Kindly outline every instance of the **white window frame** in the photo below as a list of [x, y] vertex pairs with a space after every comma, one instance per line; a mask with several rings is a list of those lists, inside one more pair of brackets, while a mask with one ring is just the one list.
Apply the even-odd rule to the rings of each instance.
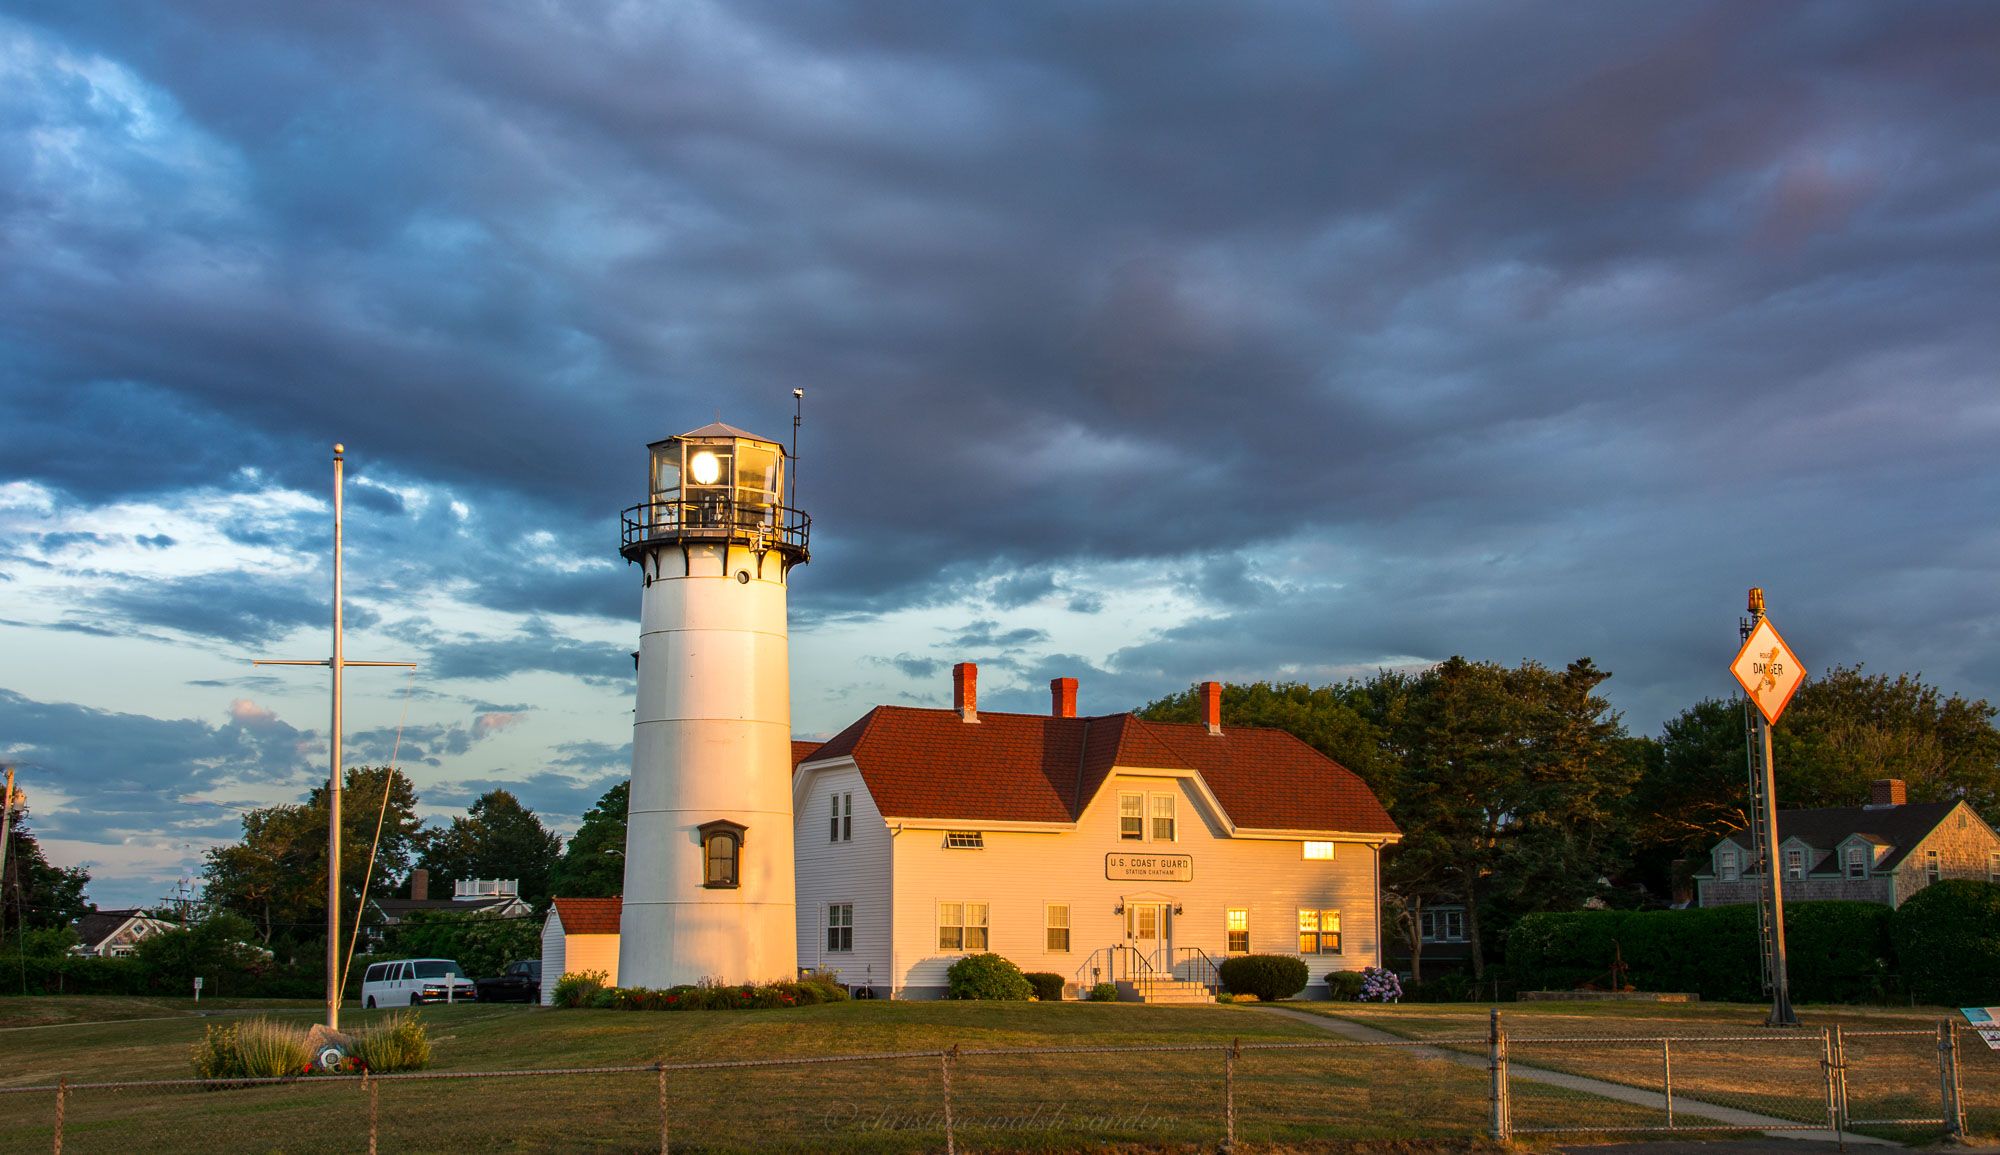
[[1307, 860], [1333, 860], [1335, 856], [1334, 843], [1330, 841], [1307, 841], [1302, 843], [1302, 859]]
[[[985, 953], [990, 949], [990, 904], [985, 902], [959, 901], [937, 903], [938, 953], [966, 954]], [[947, 931], [956, 931], [958, 945], [954, 946], [946, 941]]]
[[[854, 904], [850, 902], [828, 904], [826, 910], [826, 953], [853, 953]], [[845, 912], [844, 921], [836, 921], [836, 912]], [[844, 946], [835, 944], [844, 938]], [[844, 936], [835, 933], [844, 930]]]
[[830, 842], [838, 843], [852, 840], [852, 792], [838, 792], [830, 795]]
[[[1070, 954], [1072, 947], [1071, 905], [1067, 903], [1044, 903], [1044, 952], [1052, 954]], [[1056, 945], [1057, 933], [1060, 932], [1061, 946]]]
[[1933, 849], [1925, 851], [1925, 870], [1928, 881], [1933, 882], [1940, 881], [1942, 877], [1941, 858], [1939, 852]]
[[[1143, 792], [1120, 791], [1118, 795], [1119, 815], [1119, 836], [1122, 841], [1144, 841], [1147, 827], [1146, 797]], [[1135, 821], [1136, 825], [1128, 831], [1127, 820]]]
[[1719, 880], [1725, 882], [1740, 882], [1742, 865], [1739, 851], [1733, 845], [1723, 849], [1718, 855], [1718, 872]]
[[1863, 846], [1849, 846], [1845, 856], [1845, 876], [1850, 879], [1865, 879], [1868, 875], [1868, 854]]
[[[1342, 954], [1342, 938], [1340, 912], [1338, 908], [1298, 908], [1299, 954], [1303, 956], [1311, 954]], [[1305, 939], [1309, 934], [1313, 937], [1315, 949], [1307, 950]], [[1330, 919], [1333, 929], [1327, 931], [1326, 924]], [[1332, 945], [1330, 949], [1327, 944], [1330, 939]]]
[[[1230, 907], [1225, 910], [1225, 933], [1224, 954], [1229, 955], [1241, 955], [1250, 953], [1249, 924], [1249, 909], [1245, 907]], [[1241, 947], [1235, 946], [1235, 936], [1241, 934]]]
[[944, 849], [984, 849], [983, 831], [971, 830], [952, 830], [945, 832], [943, 844]]
[[1989, 852], [1988, 881], [1992, 883], [2000, 884], [2000, 851]]
[[1420, 929], [1421, 940], [1426, 943], [1451, 942], [1466, 942], [1464, 922], [1465, 911], [1464, 907], [1439, 907], [1426, 909], [1421, 912]]
[[1791, 880], [1804, 880], [1807, 876], [1807, 865], [1805, 861], [1805, 850], [1797, 847], [1784, 848], [1784, 878]]
[[[1146, 831], [1148, 841], [1173, 843], [1178, 841], [1177, 801], [1178, 795], [1173, 792], [1155, 792], [1148, 795]], [[1165, 823], [1165, 835], [1161, 835], [1161, 822]]]

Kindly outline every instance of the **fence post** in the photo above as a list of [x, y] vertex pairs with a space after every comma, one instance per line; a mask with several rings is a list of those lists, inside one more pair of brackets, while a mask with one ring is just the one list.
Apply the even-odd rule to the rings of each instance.
[[955, 1125], [953, 1108], [952, 1071], [959, 1049], [958, 1044], [954, 1043], [948, 1050], [940, 1052], [942, 1083], [944, 1102], [944, 1119], [947, 1144], [947, 1155], [955, 1155]]
[[1838, 1148], [1844, 1151], [1843, 1121], [1839, 1099], [1838, 1084], [1839, 1057], [1835, 1042], [1835, 1027], [1822, 1027], [1822, 1064], [1827, 1121], [1827, 1129], [1833, 1132]]
[[670, 1138], [666, 1132], [666, 1059], [661, 1059], [651, 1066], [660, 1077], [660, 1155], [666, 1155], [670, 1146]]
[[1675, 1128], [1673, 1096], [1671, 1037], [1662, 1037], [1661, 1042], [1663, 1073], [1663, 1091], [1667, 1128], [1671, 1130]]
[[61, 1076], [58, 1082], [53, 1137], [53, 1155], [61, 1155], [64, 1137], [64, 1122], [67, 1093], [67, 1076]]
[[1240, 1037], [1234, 1039], [1225, 1053], [1225, 1091], [1226, 1131], [1223, 1151], [1234, 1151], [1235, 1139], [1234, 1081], [1236, 1061], [1240, 1053]]
[[375, 1080], [371, 1073], [364, 1069], [363, 1079], [368, 1099], [368, 1155], [377, 1155], [378, 1143], [378, 1105], [379, 1082]]
[[1495, 1007], [1490, 1010], [1490, 1074], [1491, 1078], [1490, 1101], [1491, 1115], [1490, 1136], [1495, 1142], [1506, 1143], [1511, 1142], [1511, 1105], [1509, 1099], [1506, 1038], [1499, 1009]]
[[1957, 1058], [1957, 1051], [1954, 1027], [1950, 1020], [1940, 1020], [1938, 1026], [1938, 1043], [1942, 1114], [1946, 1139], [1962, 1139], [1966, 1130]]

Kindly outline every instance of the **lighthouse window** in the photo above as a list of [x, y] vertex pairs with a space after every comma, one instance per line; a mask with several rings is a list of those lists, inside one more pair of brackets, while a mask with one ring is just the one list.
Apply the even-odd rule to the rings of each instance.
[[777, 450], [741, 441], [738, 445], [736, 457], [735, 498], [739, 508], [739, 516], [753, 521], [755, 514], [777, 503], [778, 494], [779, 460]]
[[745, 826], [725, 820], [718, 820], [698, 826], [704, 858], [704, 888], [737, 888], [740, 884], [740, 860]]

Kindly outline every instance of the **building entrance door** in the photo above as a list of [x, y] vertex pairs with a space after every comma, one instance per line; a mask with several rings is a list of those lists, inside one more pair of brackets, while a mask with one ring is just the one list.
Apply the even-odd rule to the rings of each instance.
[[1154, 972], [1170, 972], [1172, 968], [1172, 908], [1170, 903], [1144, 902], [1128, 902], [1126, 906], [1128, 939], [1131, 946]]

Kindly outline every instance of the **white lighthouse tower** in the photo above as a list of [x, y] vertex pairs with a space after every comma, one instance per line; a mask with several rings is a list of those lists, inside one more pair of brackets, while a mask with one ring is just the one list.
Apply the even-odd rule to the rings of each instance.
[[624, 512], [621, 554], [644, 571], [618, 977], [621, 985], [659, 988], [713, 978], [732, 983], [790, 977], [797, 971], [786, 588], [790, 570], [808, 560], [808, 517], [784, 505], [785, 452], [781, 444], [718, 422], [650, 445], [649, 500]]

